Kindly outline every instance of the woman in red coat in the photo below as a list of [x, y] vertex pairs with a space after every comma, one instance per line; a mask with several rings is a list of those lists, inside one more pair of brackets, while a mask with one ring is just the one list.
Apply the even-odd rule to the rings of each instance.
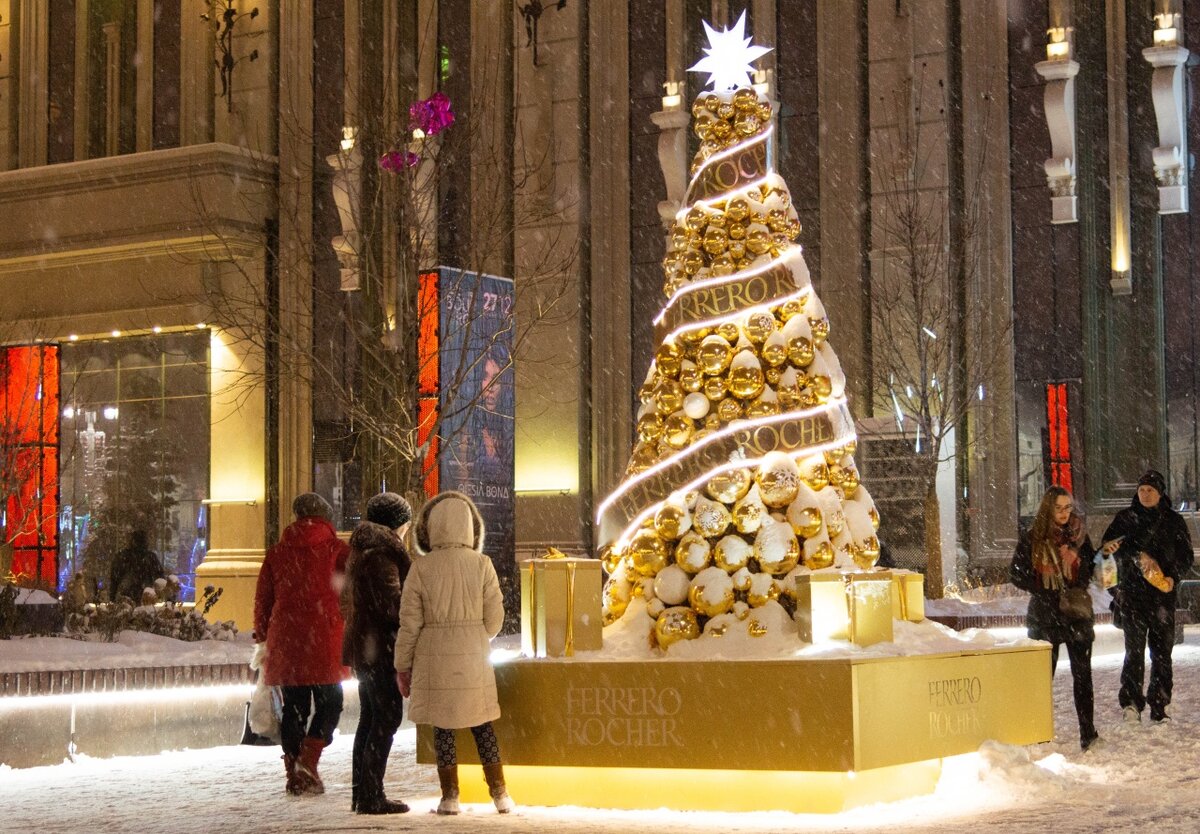
[[279, 542], [268, 551], [257, 581], [254, 622], [258, 652], [265, 652], [265, 683], [282, 687], [281, 739], [287, 776], [287, 791], [292, 794], [323, 793], [325, 789], [316, 769], [323, 749], [331, 741], [343, 707], [342, 681], [348, 676], [341, 662], [343, 623], [339, 608], [337, 587], [345, 568], [349, 547], [338, 539], [329, 519], [333, 509], [322, 497], [312, 492], [297, 496], [292, 507], [297, 520], [286, 528]]

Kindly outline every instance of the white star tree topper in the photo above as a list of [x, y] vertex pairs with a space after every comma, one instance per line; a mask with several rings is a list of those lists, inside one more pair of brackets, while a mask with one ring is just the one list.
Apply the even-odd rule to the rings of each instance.
[[752, 46], [750, 38], [745, 36], [745, 10], [733, 27], [719, 31], [713, 29], [707, 21], [703, 21], [709, 45], [704, 51], [706, 56], [688, 70], [709, 73], [709, 83], [714, 91], [719, 91], [752, 85], [751, 75], [754, 70], [751, 63], [772, 50], [766, 47]]

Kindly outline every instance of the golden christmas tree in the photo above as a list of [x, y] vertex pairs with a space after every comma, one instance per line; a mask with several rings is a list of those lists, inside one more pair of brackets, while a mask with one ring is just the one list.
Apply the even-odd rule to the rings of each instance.
[[692, 108], [694, 130], [701, 142], [684, 202], [671, 229], [664, 267], [666, 301], [654, 323], [659, 346], [640, 393], [636, 443], [623, 482], [599, 507], [599, 535], [608, 579], [603, 593], [606, 626], [625, 616], [632, 598], [644, 597], [647, 633], [659, 647], [707, 634], [717, 638], [738, 627], [760, 636], [793, 610], [797, 574], [824, 569], [867, 570], [879, 559], [878, 514], [855, 466], [856, 435], [845, 397], [845, 377], [830, 342], [828, 317], [813, 289], [798, 240], [802, 228], [785, 183], [774, 171], [769, 150], [773, 114], [770, 102], [750, 84], [750, 62], [767, 51], [744, 38], [744, 15], [731, 29], [717, 32], [706, 26], [711, 47], [693, 70], [709, 73], [714, 90], [700, 94]]

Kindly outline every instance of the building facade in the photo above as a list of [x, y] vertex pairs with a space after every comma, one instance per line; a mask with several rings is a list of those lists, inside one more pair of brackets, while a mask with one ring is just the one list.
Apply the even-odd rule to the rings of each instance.
[[[384, 486], [421, 487], [394, 462], [429, 455], [417, 439], [389, 444], [386, 424], [365, 428], [387, 403], [418, 399], [416, 378], [397, 357], [418, 356], [417, 273], [438, 265], [511, 278], [515, 288], [514, 543], [510, 561], [551, 546], [590, 553], [592, 511], [624, 470], [662, 282], [665, 224], [679, 203], [695, 141], [688, 128], [704, 21], [731, 22], [744, 12], [755, 41], [775, 49], [758, 63], [780, 113], [774, 152], [804, 225], [805, 258], [828, 312], [865, 444], [861, 462], [902, 565], [918, 566], [927, 503], [912, 468], [928, 450], [897, 403], [897, 351], [886, 340], [890, 284], [919, 258], [943, 302], [922, 325], [952, 351], [957, 371], [932, 384], [954, 391], [955, 414], [944, 419], [937, 491], [947, 573], [986, 572], [1007, 562], [1018, 526], [1051, 481], [1068, 483], [1096, 518], [1121, 506], [1144, 466], [1163, 468], [1176, 501], [1198, 501], [1193, 252], [1189, 41], [1200, 42], [1200, 0], [604, 0], [506, 4], [468, 0], [0, 0], [0, 339], [10, 350], [6, 403], [53, 394], [56, 419], [12, 442], [39, 463], [15, 480], [38, 485], [5, 519], [10, 550], [55, 559], [49, 581], [59, 582], [142, 525], [173, 570], [225, 588], [224, 615], [246, 620], [258, 563], [289, 515], [290, 496], [314, 487], [335, 502], [340, 527], [351, 526], [366, 495]], [[458, 119], [437, 141], [412, 135], [408, 106], [442, 91]], [[397, 178], [374, 163], [386, 151], [413, 153], [413, 168]]]

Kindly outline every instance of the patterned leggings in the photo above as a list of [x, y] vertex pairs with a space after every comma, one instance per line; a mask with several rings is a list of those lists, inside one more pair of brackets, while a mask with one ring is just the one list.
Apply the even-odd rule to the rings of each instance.
[[[501, 760], [497, 739], [492, 724], [488, 722], [471, 728], [479, 755], [481, 764], [498, 764]], [[456, 766], [457, 760], [454, 730], [434, 727], [434, 739], [437, 764], [439, 768]]]

